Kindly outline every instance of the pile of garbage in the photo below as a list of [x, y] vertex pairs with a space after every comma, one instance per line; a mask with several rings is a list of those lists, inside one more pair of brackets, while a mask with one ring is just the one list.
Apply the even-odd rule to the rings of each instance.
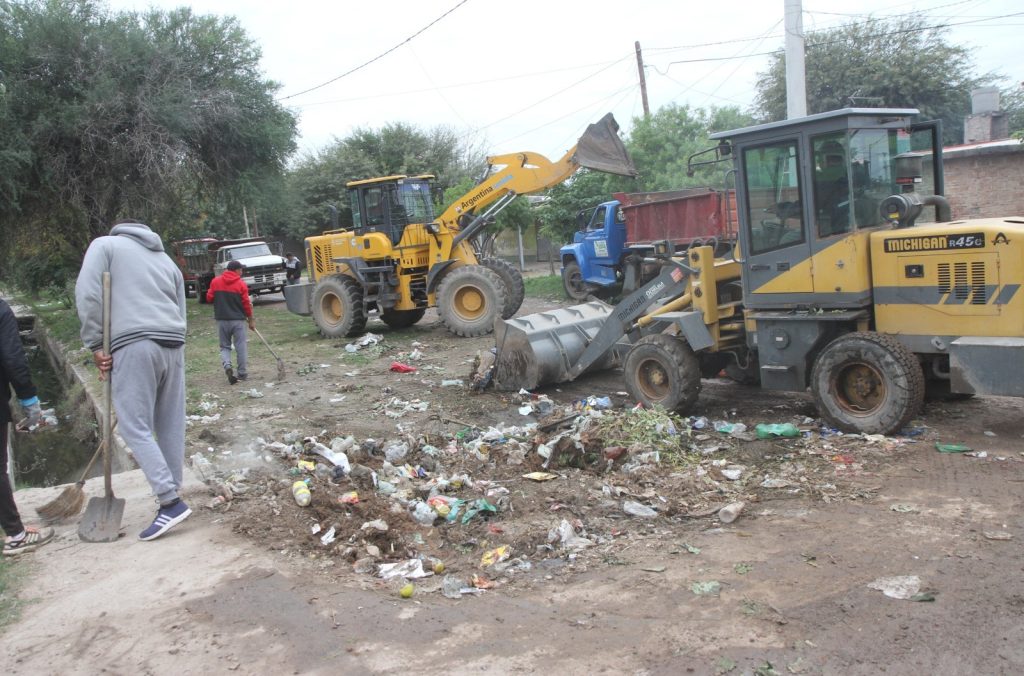
[[[345, 562], [358, 574], [373, 575], [386, 584], [401, 584], [402, 595], [436, 590], [453, 599], [506, 584], [539, 567], [547, 574], [576, 564], [591, 551], [605, 556], [649, 524], [692, 527], [694, 518], [725, 524], [753, 515], [751, 506], [771, 497], [802, 496], [827, 500], [864, 497], [865, 490], [847, 482], [862, 473], [870, 456], [884, 457], [912, 438], [844, 435], [807, 418], [795, 422], [754, 424], [681, 417], [657, 409], [613, 409], [608, 398], [590, 397], [562, 407], [545, 396], [523, 392], [514, 404], [526, 423], [482, 428], [467, 426], [453, 434], [403, 433], [387, 439], [289, 432], [276, 439], [255, 438], [240, 454], [210, 449], [192, 456], [192, 465], [214, 493], [208, 507], [220, 511], [244, 510], [234, 529], [272, 543], [274, 548], [337, 564]], [[417, 404], [391, 400], [388, 411]]]

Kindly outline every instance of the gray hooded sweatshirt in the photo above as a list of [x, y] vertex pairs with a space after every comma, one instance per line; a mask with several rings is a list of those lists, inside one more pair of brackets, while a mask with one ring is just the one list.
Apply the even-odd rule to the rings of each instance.
[[76, 284], [75, 294], [83, 342], [92, 352], [102, 348], [102, 273], [109, 270], [111, 277], [111, 352], [136, 341], [150, 339], [166, 344], [184, 344], [186, 329], [185, 295], [182, 274], [171, 258], [165, 253], [160, 237], [144, 224], [123, 223], [114, 226], [110, 235], [97, 238], [88, 247]]

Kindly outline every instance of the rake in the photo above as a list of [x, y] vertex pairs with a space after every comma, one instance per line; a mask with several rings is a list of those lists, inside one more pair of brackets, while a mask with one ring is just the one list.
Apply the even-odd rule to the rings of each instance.
[[258, 329], [253, 328], [253, 330], [277, 361], [278, 380], [284, 380], [286, 373], [286, 369], [284, 363]]

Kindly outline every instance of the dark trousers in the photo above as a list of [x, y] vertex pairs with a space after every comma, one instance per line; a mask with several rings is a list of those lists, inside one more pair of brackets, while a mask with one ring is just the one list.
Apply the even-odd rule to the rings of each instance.
[[8, 474], [8, 441], [9, 423], [4, 423], [0, 428], [0, 526], [8, 537], [24, 532], [24, 528], [16, 505], [14, 500], [13, 491]]

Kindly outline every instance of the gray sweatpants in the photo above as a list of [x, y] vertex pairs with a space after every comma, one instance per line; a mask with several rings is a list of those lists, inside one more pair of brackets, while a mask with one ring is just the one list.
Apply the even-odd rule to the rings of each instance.
[[150, 484], [153, 492], [162, 505], [177, 498], [182, 483], [185, 443], [185, 375], [183, 347], [171, 348], [161, 346], [151, 340], [140, 340], [118, 349], [113, 356], [112, 396], [117, 418], [117, 427]]
[[247, 320], [217, 320], [222, 367], [226, 368], [232, 366], [232, 359], [231, 355], [232, 343], [237, 354], [237, 374], [241, 377], [247, 376]]

